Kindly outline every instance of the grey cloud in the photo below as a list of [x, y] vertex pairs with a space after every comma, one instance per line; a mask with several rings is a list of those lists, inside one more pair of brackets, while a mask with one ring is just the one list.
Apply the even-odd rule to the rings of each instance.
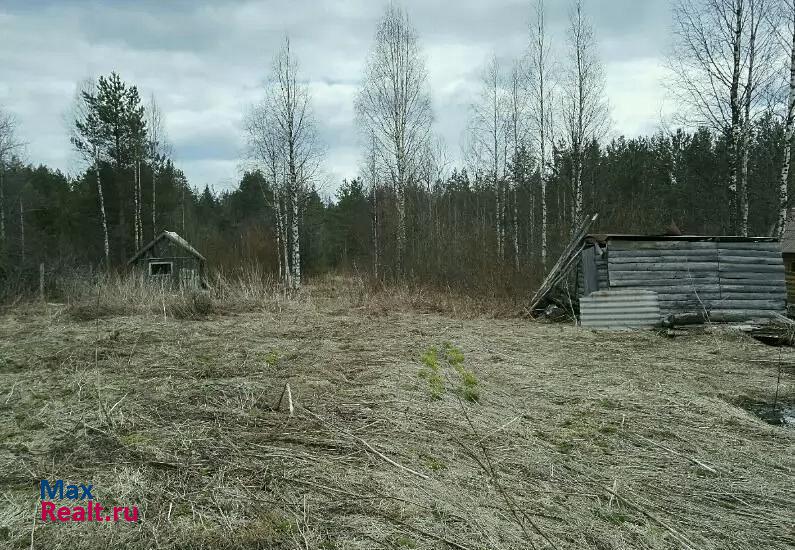
[[[234, 185], [243, 166], [245, 143], [242, 121], [246, 109], [260, 98], [272, 57], [284, 35], [289, 32], [305, 80], [310, 84], [319, 133], [327, 151], [324, 185], [330, 195], [343, 177], [354, 177], [359, 163], [358, 141], [353, 116], [353, 102], [383, 3], [365, 0], [337, 1], [185, 1], [63, 2], [54, 0], [11, 0], [0, 6], [0, 35], [5, 45], [0, 50], [0, 103], [18, 116], [31, 161], [44, 162], [71, 172], [81, 168], [70, 149], [65, 118], [79, 80], [117, 70], [126, 81], [137, 84], [145, 100], [153, 93], [163, 110], [177, 163], [196, 187], [209, 183], [219, 189]], [[438, 133], [444, 137], [454, 161], [458, 161], [459, 141], [467, 122], [468, 106], [475, 96], [482, 63], [494, 52], [505, 60], [520, 55], [526, 43], [532, 3], [528, 0], [405, 1], [425, 47]], [[588, 5], [606, 67], [617, 132], [638, 133], [653, 127], [662, 101], [657, 81], [668, 30], [668, 5], [667, 1], [591, 0]], [[547, 0], [549, 25], [559, 55], [563, 55], [568, 2]]]

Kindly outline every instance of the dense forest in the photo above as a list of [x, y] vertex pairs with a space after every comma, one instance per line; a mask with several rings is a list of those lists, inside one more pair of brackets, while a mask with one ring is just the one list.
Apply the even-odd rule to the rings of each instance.
[[[71, 117], [73, 149], [85, 159], [85, 170], [72, 178], [45, 166], [26, 163], [13, 116], [0, 109], [0, 280], [37, 279], [40, 262], [53, 272], [88, 268], [124, 270], [128, 257], [162, 230], [175, 230], [201, 251], [214, 269], [229, 272], [251, 264], [297, 288], [303, 275], [351, 269], [387, 281], [405, 278], [435, 284], [466, 286], [504, 281], [538, 281], [585, 212], [600, 213], [593, 232], [662, 233], [674, 223], [683, 233], [777, 235], [793, 190], [789, 167], [795, 97], [794, 5], [785, 1], [735, 0], [719, 3], [693, 0], [676, 4], [677, 50], [670, 63], [674, 87], [689, 117], [679, 128], [641, 137], [609, 137], [609, 108], [594, 33], [581, 2], [573, 3], [567, 36], [551, 55], [542, 2], [536, 3], [527, 47], [512, 64], [495, 58], [483, 68], [482, 93], [473, 103], [459, 167], [447, 162], [447, 146], [434, 135], [432, 109], [420, 41], [406, 11], [390, 3], [378, 27], [355, 107], [364, 145], [360, 176], [340, 183], [333, 198], [318, 193], [316, 175], [324, 159], [314, 131], [310, 96], [298, 73], [288, 38], [276, 54], [263, 101], [246, 116], [251, 166], [232, 191], [193, 188], [171, 158], [162, 115], [153, 99], [145, 104], [135, 84], [114, 73], [80, 85]], [[778, 19], [763, 16], [775, 9]]]

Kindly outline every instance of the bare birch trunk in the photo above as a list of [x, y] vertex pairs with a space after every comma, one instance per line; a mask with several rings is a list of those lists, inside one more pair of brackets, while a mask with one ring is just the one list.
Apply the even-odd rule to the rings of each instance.
[[584, 13], [583, 0], [576, 0], [570, 16], [571, 68], [570, 66], [567, 86], [564, 92], [564, 99], [562, 112], [572, 157], [571, 189], [572, 195], [570, 231], [574, 230], [583, 220], [584, 199], [583, 188], [583, 166], [587, 147], [603, 136], [609, 124], [609, 108], [604, 99], [605, 82], [603, 66], [596, 55], [597, 49], [592, 28]]
[[547, 77], [550, 71], [549, 62], [549, 49], [545, 29], [545, 12], [543, 0], [537, 0], [535, 8], [535, 24], [531, 32], [531, 61], [533, 69], [531, 80], [534, 84], [533, 93], [537, 115], [538, 142], [539, 148], [540, 205], [541, 211], [540, 254], [543, 273], [546, 273], [548, 248], [548, 228], [546, 187], [547, 181], [547, 151], [546, 147], [549, 140], [549, 134], [551, 118], [548, 110], [552, 107], [548, 103], [548, 86]]
[[287, 211], [287, 197], [285, 192], [280, 200], [280, 214], [282, 237], [282, 248], [285, 270], [285, 285], [288, 289], [292, 287], [292, 271], [289, 252], [290, 248], [289, 237], [287, 227], [287, 222], [288, 218]]
[[[282, 248], [281, 209], [280, 199], [276, 189], [274, 187], [273, 192], [273, 197], [274, 199], [271, 204], [275, 203], [276, 209], [276, 253], [278, 268], [278, 277], [280, 282], [284, 282], [284, 270], [282, 259]], [[265, 194], [263, 189], [263, 198], [265, 198]]]
[[[740, 161], [739, 194], [739, 235], [748, 237], [749, 198], [748, 193], [748, 178], [749, 150], [751, 138], [751, 128], [745, 128], [742, 133], [742, 151]], [[750, 121], [746, 120], [746, 125], [750, 125]]]
[[506, 222], [507, 218], [506, 213], [506, 203], [508, 195], [507, 184], [504, 180], [500, 186], [501, 199], [500, 204], [500, 247], [501, 259], [505, 262], [506, 236]]
[[298, 190], [296, 185], [291, 195], [292, 217], [291, 223], [292, 237], [292, 257], [293, 267], [292, 286], [293, 290], [299, 290], [301, 283], [301, 278], [299, 226], [299, 215]]
[[137, 162], [137, 192], [138, 196], [137, 205], [138, 231], [139, 232], [138, 237], [139, 246], [143, 246], [144, 233], [143, 226], [143, 199], [141, 175], [141, 163], [139, 159]]
[[519, 229], [518, 216], [517, 193], [517, 183], [514, 181], [513, 198], [513, 233], [514, 255], [514, 266], [515, 270], [519, 271]]
[[497, 256], [499, 261], [502, 261], [503, 257], [502, 243], [501, 218], [501, 193], [499, 180], [495, 179], [495, 195], [496, 199], [495, 218], [495, 230], [496, 240]]
[[421, 52], [416, 33], [405, 10], [393, 4], [389, 4], [377, 27], [374, 46], [366, 67], [362, 86], [357, 97], [356, 108], [361, 127], [372, 137], [377, 145], [378, 153], [385, 163], [384, 179], [397, 194], [397, 269], [400, 274], [405, 273], [407, 252], [406, 187], [417, 182], [417, 169], [428, 142], [432, 119], [429, 94], [425, 89], [427, 78], [424, 57]]
[[541, 211], [541, 254], [542, 272], [546, 275], [547, 267], [548, 243], [547, 239], [548, 231], [548, 217], [546, 195], [546, 178], [544, 174], [541, 175], [541, 187], [540, 191], [541, 195], [540, 201]]
[[277, 222], [276, 241], [276, 253], [278, 269], [278, 278], [281, 283], [284, 279], [283, 265], [282, 260], [281, 249], [282, 251], [281, 242], [281, 233], [280, 224], [281, 223]]
[[378, 213], [377, 192], [374, 184], [372, 187], [372, 224], [373, 240], [374, 252], [373, 267], [375, 280], [377, 280], [379, 276], [379, 252], [378, 229]]
[[19, 198], [19, 209], [20, 231], [20, 243], [21, 263], [24, 267], [25, 261], [25, 233], [24, 214], [23, 201], [21, 195]]
[[573, 151], [573, 167], [572, 171], [573, 179], [573, 194], [572, 217], [572, 221], [570, 229], [572, 231], [582, 222], [583, 202], [582, 175], [582, 159], [581, 144], [578, 144]]
[[405, 186], [401, 186], [398, 190], [398, 199], [397, 203], [398, 217], [398, 233], [397, 238], [398, 240], [397, 255], [399, 274], [405, 274], [405, 258], [407, 231], [405, 215], [405, 207], [406, 201], [405, 190]]
[[153, 162], [152, 169], [152, 233], [152, 239], [156, 238], [157, 234], [156, 215], [156, 195], [157, 173], [157, 168]]
[[497, 253], [498, 261], [503, 262], [502, 216], [501, 185], [499, 171], [499, 152], [500, 148], [499, 141], [500, 115], [499, 104], [499, 83], [498, 68], [496, 58], [493, 62], [492, 89], [493, 98], [491, 107], [493, 118], [492, 126], [493, 148], [493, 177], [495, 189], [496, 201], [496, 213], [495, 211]]
[[5, 225], [5, 205], [4, 184], [4, 180], [5, 170], [2, 159], [0, 159], [0, 246], [4, 243], [6, 238]]
[[281, 189], [275, 189], [276, 196], [277, 218], [277, 255], [279, 259], [280, 278], [285, 288], [289, 288], [291, 284], [290, 266], [288, 254], [288, 240], [286, 230], [286, 221], [285, 208], [282, 203], [282, 197], [283, 193]]
[[784, 147], [782, 165], [779, 185], [778, 208], [777, 237], [782, 238], [787, 221], [788, 197], [788, 186], [793, 136], [793, 130], [795, 126], [795, 4], [790, 7], [792, 20], [791, 21], [793, 33], [790, 45], [790, 69], [789, 90], [784, 135]]
[[748, 188], [748, 175], [749, 151], [753, 130], [751, 116], [751, 106], [753, 95], [756, 52], [756, 45], [757, 23], [755, 17], [756, 1], [751, 0], [749, 4], [750, 8], [750, 21], [751, 29], [749, 41], [747, 78], [744, 101], [744, 119], [742, 137], [742, 149], [740, 169], [739, 194], [739, 204], [740, 208], [739, 229], [742, 236], [748, 236], [749, 197]]
[[733, 219], [733, 230], [739, 230], [738, 174], [741, 157], [741, 110], [739, 94], [739, 86], [741, 63], [743, 8], [743, 2], [737, 2], [735, 9], [735, 22], [733, 30], [734, 38], [732, 52], [732, 73], [730, 87], [730, 108], [731, 114], [730, 137], [730, 145], [729, 149], [730, 157], [729, 191], [730, 199], [730, 213]]
[[110, 266], [109, 247], [109, 241], [107, 221], [103, 189], [100, 174], [99, 159], [98, 148], [94, 145], [94, 168], [96, 181], [97, 185], [103, 236], [105, 263], [106, 268]]
[[185, 232], [185, 189], [186, 185], [185, 182], [182, 182], [181, 205], [181, 230], [184, 236]]
[[137, 188], [138, 192], [138, 209], [139, 241], [139, 245], [142, 246], [144, 245], [144, 233], [143, 210], [143, 196], [142, 177], [141, 164], [140, 159], [137, 164], [138, 178]]
[[139, 234], [139, 220], [138, 213], [139, 209], [138, 202], [138, 177], [137, 162], [133, 160], [133, 184], [134, 206], [134, 237], [135, 249], [136, 253], [140, 249]]

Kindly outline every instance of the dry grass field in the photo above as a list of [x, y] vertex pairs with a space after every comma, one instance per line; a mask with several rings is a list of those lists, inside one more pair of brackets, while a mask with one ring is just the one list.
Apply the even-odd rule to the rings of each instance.
[[[114, 306], [112, 294], [67, 305], [19, 304], [0, 313], [0, 548], [280, 548], [327, 549], [414, 548], [496, 549], [520, 548], [783, 549], [795, 545], [795, 430], [766, 423], [740, 405], [774, 400], [777, 368], [759, 359], [777, 359], [780, 351], [738, 334], [703, 331], [671, 338], [653, 332], [599, 333], [571, 326], [492, 315], [473, 301], [419, 293], [373, 292], [347, 279], [331, 278], [309, 285], [297, 299], [251, 295], [244, 307], [225, 307], [221, 297], [156, 300], [146, 307]], [[138, 505], [139, 522], [60, 524], [40, 521], [39, 481], [43, 479], [94, 484], [94, 498], [105, 506]], [[783, 375], [778, 401], [793, 403], [792, 374]], [[289, 382], [294, 413], [286, 395], [275, 408]]]

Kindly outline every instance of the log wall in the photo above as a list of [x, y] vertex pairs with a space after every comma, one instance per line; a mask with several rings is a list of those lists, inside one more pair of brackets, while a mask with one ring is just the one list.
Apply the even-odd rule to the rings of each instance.
[[611, 289], [646, 290], [657, 292], [661, 315], [700, 311], [719, 312], [741, 312], [749, 317], [767, 317], [773, 312], [783, 312], [785, 308], [786, 288], [782, 258], [778, 242], [746, 242], [670, 240], [654, 241], [610, 240], [607, 252], [609, 285]]

